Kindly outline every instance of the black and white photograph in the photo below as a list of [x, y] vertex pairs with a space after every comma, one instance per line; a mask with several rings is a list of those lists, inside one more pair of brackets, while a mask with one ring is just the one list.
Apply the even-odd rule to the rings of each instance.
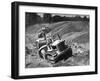
[[12, 5], [12, 58], [12, 64], [12, 68], [11, 75], [12, 73], [12, 78], [16, 79], [33, 78], [51, 77], [62, 76], [82, 75], [91, 74], [97, 74], [97, 7], [91, 6], [70, 5], [53, 4], [43, 3], [37, 3], [17, 2], [13, 2]]
[[89, 22], [90, 18], [89, 15], [66, 14], [46, 13], [38, 13], [26, 12], [25, 15], [25, 68], [32, 68], [49, 67], [57, 67], [64, 66], [62, 67], [75, 66], [87, 66], [89, 65], [90, 57], [89, 59], [90, 52], [89, 43], [90, 45], [89, 38], [89, 29], [90, 27]]

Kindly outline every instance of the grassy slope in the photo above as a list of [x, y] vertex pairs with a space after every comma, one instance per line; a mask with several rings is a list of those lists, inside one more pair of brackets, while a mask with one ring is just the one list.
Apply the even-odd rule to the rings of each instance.
[[[85, 45], [85, 43], [89, 43], [89, 28], [88, 24], [89, 24], [88, 22], [74, 21], [62, 21], [64, 22], [60, 22], [49, 24], [49, 28], [52, 30], [50, 32], [54, 34], [57, 34], [58, 33], [61, 37], [67, 41], [67, 39], [73, 40], [75, 42], [80, 43]], [[87, 65], [89, 60], [89, 58], [87, 57], [72, 57], [72, 59], [70, 59], [70, 60], [65, 62], [66, 63], [59, 63], [53, 66], [68, 66], [73, 64], [74, 65]], [[37, 24], [36, 25], [28, 27], [26, 30], [26, 33], [29, 34], [26, 38], [26, 43], [29, 44], [29, 43], [33, 44], [35, 42], [33, 41], [32, 40], [37, 38], [35, 34], [37, 34], [37, 32], [41, 29], [41, 25]], [[34, 56], [30, 57], [33, 59], [32, 61], [29, 62], [29, 60], [27, 58], [28, 62], [25, 63], [27, 64], [29, 63], [29, 65], [28, 67], [42, 67], [47, 66], [45, 67], [50, 66], [51, 66], [50, 64], [44, 61], [40, 63], [39, 60], [37, 63], [37, 58], [38, 59], [41, 59], [37, 57], [36, 61], [35, 59], [32, 58], [34, 58]], [[33, 54], [36, 56], [38, 54]], [[76, 60], [80, 60], [79, 62]], [[71, 61], [73, 60], [74, 58], [74, 61]], [[34, 63], [33, 61], [33, 60], [34, 60]], [[34, 49], [33, 50], [34, 52]], [[85, 59], [87, 60], [84, 60]], [[82, 63], [83, 62], [85, 63]]]
[[[48, 27], [52, 30], [50, 31], [52, 34], [57, 34], [58, 33], [62, 38], [63, 36], [67, 36], [69, 33], [73, 33], [73, 34], [77, 32], [78, 33], [78, 32], [89, 32], [89, 26], [88, 26], [88, 22], [85, 21], [83, 22], [82, 21], [63, 21], [63, 22], [57, 22], [57, 23], [49, 24]], [[42, 24], [40, 25], [40, 24], [36, 24], [36, 25], [31, 26], [26, 29], [26, 31], [28, 34], [37, 34], [37, 32], [39, 32], [40, 29], [41, 29], [42, 26]], [[84, 36], [81, 36], [81, 37], [77, 38], [78, 40], [79, 38], [84, 38], [84, 41], [86, 39], [87, 40], [88, 39], [88, 33], [87, 33], [87, 35], [84, 37]], [[73, 32], [75, 32], [73, 33]], [[79, 33], [80, 34], [80, 33]], [[36, 36], [36, 35], [35, 36]], [[34, 37], [34, 36], [33, 36]], [[86, 36], [87, 36], [87, 37]], [[86, 38], [85, 38], [86, 37]], [[33, 39], [32, 39], [33, 40]], [[75, 41], [76, 41], [76, 40]]]

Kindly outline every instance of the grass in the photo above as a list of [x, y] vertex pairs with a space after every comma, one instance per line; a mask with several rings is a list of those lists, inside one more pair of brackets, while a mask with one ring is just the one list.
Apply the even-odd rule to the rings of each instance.
[[[29, 54], [27, 55], [26, 53], [26, 57], [25, 62], [26, 68], [32, 68], [47, 67], [51, 67], [66, 66], [76, 66], [85, 65], [89, 65], [89, 52], [87, 55], [83, 54], [80, 56], [78, 53], [77, 56], [74, 56], [63, 62], [64, 61], [61, 61], [56, 64], [51, 64], [51, 63], [46, 61], [42, 59], [38, 56], [38, 49], [36, 48], [36, 44], [35, 40], [39, 37], [36, 36], [38, 36], [38, 32], [40, 31], [42, 24], [40, 25], [41, 24], [37, 24], [32, 26], [31, 26], [26, 29], [25, 38], [25, 46], [29, 48], [29, 49], [33, 51]], [[64, 22], [60, 22], [49, 24], [48, 25], [49, 29], [50, 27], [50, 32], [48, 33], [56, 34], [58, 33], [62, 38], [63, 39], [67, 41], [65, 42], [69, 41], [72, 41], [72, 43], [77, 43], [81, 45], [83, 47], [85, 47], [85, 50], [89, 51], [89, 45], [88, 47], [89, 41], [89, 22], [83, 21], [62, 21]]]

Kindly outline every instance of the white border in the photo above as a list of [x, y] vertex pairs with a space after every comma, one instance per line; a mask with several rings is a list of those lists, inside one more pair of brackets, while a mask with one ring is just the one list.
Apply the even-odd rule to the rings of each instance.
[[[95, 43], [94, 45], [95, 39], [95, 11], [93, 10], [80, 9], [64, 8], [43, 7], [39, 6], [41, 7], [37, 6], [21, 6], [23, 5], [19, 6], [19, 40], [20, 38], [19, 43], [19, 74], [20, 76], [27, 75], [33, 75], [48, 74], [67, 73], [80, 72], [84, 72], [95, 71]], [[88, 15], [86, 14], [90, 15], [90, 50], [91, 48], [90, 53], [90, 65], [88, 66], [76, 66], [62, 67], [58, 67], [52, 68], [54, 67], [46, 68], [35, 68], [25, 69], [25, 12], [34, 12], [49, 13], [54, 13], [69, 14], [78, 14], [82, 15], [80, 14], [84, 15], [82, 14], [86, 15], [84, 14]]]

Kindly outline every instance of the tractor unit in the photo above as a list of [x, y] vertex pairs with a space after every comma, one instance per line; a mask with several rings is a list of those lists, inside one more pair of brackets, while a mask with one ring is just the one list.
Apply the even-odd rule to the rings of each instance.
[[65, 44], [65, 40], [62, 40], [60, 36], [58, 35], [60, 34], [56, 34], [56, 38], [57, 37], [59, 38], [55, 40], [53, 37], [53, 35], [52, 37], [50, 31], [49, 33], [45, 33], [44, 31], [45, 29], [44, 27], [41, 31], [40, 33], [39, 31], [38, 37], [37, 41], [36, 39], [38, 49], [38, 53], [40, 57], [41, 58], [51, 63], [56, 63], [62, 60], [66, 60], [70, 57], [72, 56], [72, 48], [69, 46]]

